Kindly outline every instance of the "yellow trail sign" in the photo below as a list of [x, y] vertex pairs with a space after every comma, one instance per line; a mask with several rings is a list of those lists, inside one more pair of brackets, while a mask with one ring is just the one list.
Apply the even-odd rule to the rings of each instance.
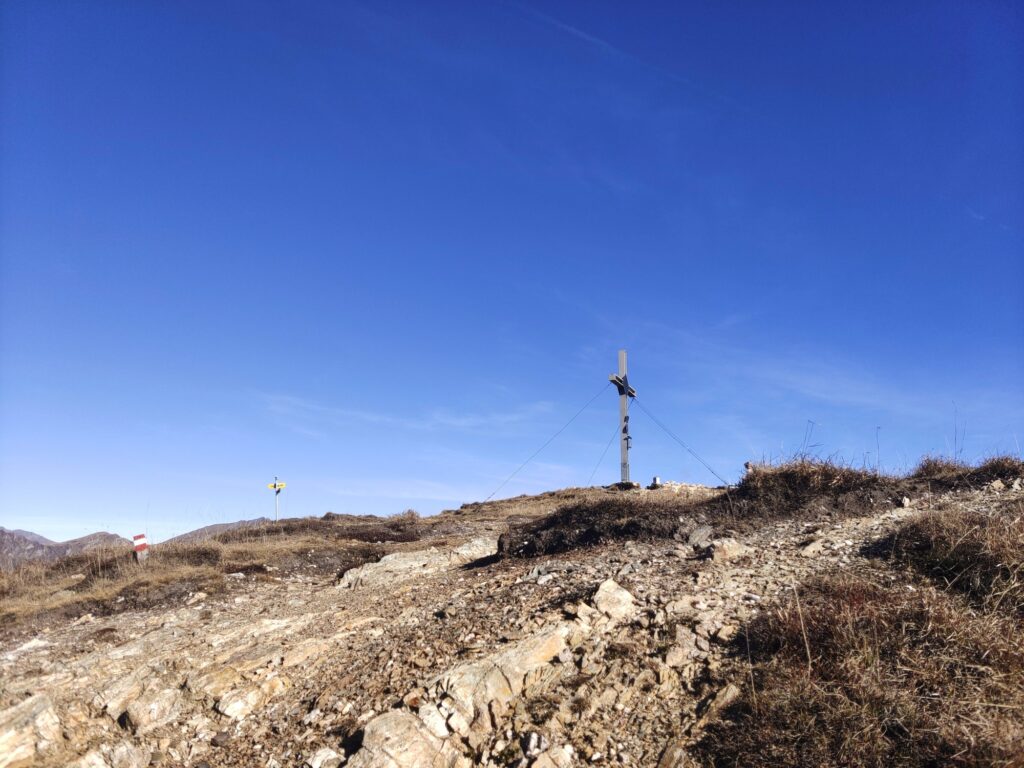
[[276, 482], [270, 483], [267, 487], [273, 490], [281, 489], [286, 487], [286, 482]]

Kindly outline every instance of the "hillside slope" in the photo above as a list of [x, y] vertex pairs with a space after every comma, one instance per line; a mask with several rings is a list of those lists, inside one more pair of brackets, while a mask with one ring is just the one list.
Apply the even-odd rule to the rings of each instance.
[[125, 538], [106, 532], [99, 532], [64, 542], [53, 542], [30, 532], [0, 528], [0, 569], [10, 569], [26, 561], [38, 559], [47, 560], [54, 560], [72, 555], [114, 547], [131, 547], [131, 542]]
[[[0, 662], [0, 765], [148, 766], [392, 766], [745, 765], [870, 765], [1013, 764], [1024, 746], [1020, 725], [1024, 668], [1020, 624], [1024, 605], [1012, 547], [989, 559], [991, 548], [1020, 535], [1024, 509], [1020, 462], [1012, 462], [1001, 470], [892, 480], [805, 466], [793, 472], [766, 470], [731, 492], [695, 487], [642, 491], [579, 489], [462, 508], [428, 520], [379, 521], [375, 530], [329, 520], [278, 526], [282, 547], [270, 547], [273, 529], [247, 543], [265, 559], [240, 571], [231, 540], [202, 550], [223, 576], [213, 589], [179, 593], [138, 610], [93, 612], [6, 637]], [[966, 557], [976, 572], [962, 583], [939, 574], [955, 572], [962, 541], [981, 542]], [[325, 546], [297, 555], [282, 542], [312, 531]], [[952, 545], [941, 522], [953, 520], [963, 529]], [[848, 648], [871, 649], [881, 636], [887, 644], [866, 658]], [[937, 654], [958, 667], [946, 669], [927, 660]], [[998, 537], [980, 534], [1000, 525]]]

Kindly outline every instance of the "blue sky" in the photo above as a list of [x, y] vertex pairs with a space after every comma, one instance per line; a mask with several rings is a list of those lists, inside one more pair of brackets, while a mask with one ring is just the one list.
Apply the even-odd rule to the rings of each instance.
[[[485, 497], [605, 384], [619, 347], [629, 348], [631, 379], [647, 407], [730, 481], [748, 459], [782, 457], [800, 449], [811, 420], [813, 450], [871, 464], [898, 469], [962, 443], [965, 458], [1020, 451], [1024, 421], [1024, 12], [1012, 2], [820, 3], [381, 3], [59, 2], [7, 0], [0, 11], [0, 522], [62, 539], [101, 529], [163, 537], [209, 523], [273, 514], [272, 476], [285, 479], [284, 514], [436, 512]], [[587, 483], [616, 425], [617, 398], [609, 389], [501, 492], [501, 496]], [[717, 482], [640, 412], [633, 412], [633, 476]], [[618, 478], [615, 446], [597, 468], [594, 483]]]

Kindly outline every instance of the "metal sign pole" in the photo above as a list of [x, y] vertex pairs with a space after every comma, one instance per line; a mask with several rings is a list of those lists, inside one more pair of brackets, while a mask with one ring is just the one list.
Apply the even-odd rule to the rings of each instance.
[[280, 481], [276, 475], [274, 482], [267, 485], [268, 488], [274, 491], [275, 495], [275, 523], [279, 521], [279, 497], [282, 489], [286, 487], [286, 483]]

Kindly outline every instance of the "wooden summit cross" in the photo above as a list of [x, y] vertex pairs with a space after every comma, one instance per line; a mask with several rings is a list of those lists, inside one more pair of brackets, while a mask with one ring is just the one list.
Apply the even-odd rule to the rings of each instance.
[[620, 454], [621, 484], [630, 483], [629, 460], [628, 453], [631, 446], [631, 439], [629, 432], [628, 399], [636, 397], [636, 391], [629, 385], [627, 373], [627, 365], [626, 350], [618, 350], [618, 374], [610, 374], [609, 379], [617, 388], [620, 398]]

